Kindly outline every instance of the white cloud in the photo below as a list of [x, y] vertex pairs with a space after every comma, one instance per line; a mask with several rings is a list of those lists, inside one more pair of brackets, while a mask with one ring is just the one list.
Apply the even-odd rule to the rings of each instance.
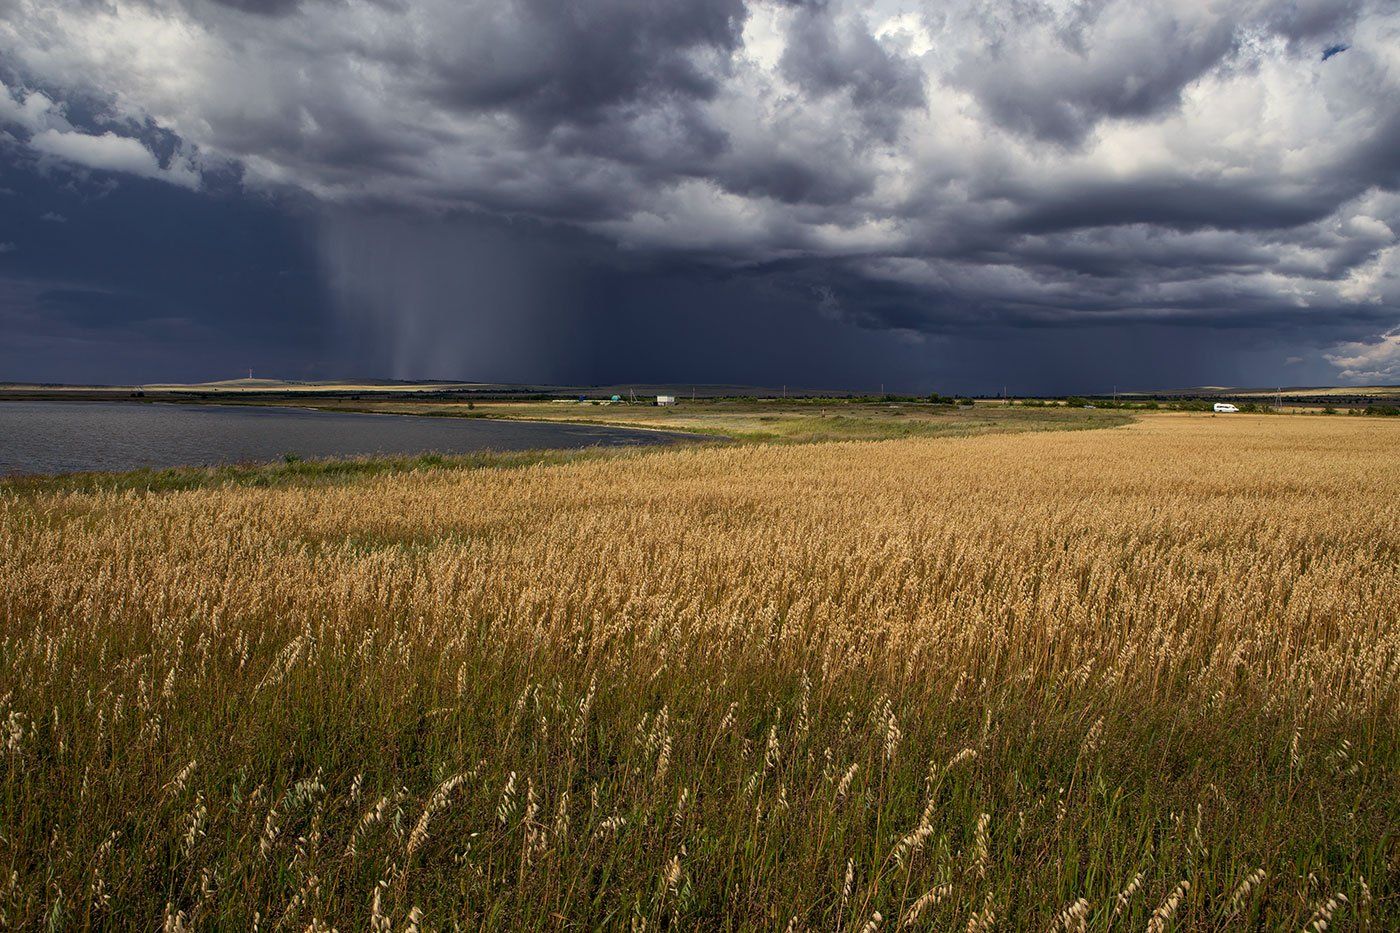
[[1325, 358], [1340, 370], [1338, 374], [1342, 379], [1355, 383], [1374, 381], [1379, 382], [1400, 380], [1400, 328], [1382, 335], [1374, 342], [1349, 342], [1338, 345], [1332, 353], [1325, 354]]
[[0, 254], [7, 253], [14, 251], [16, 248], [15, 244], [10, 242], [0, 242]]
[[60, 108], [47, 95], [37, 91], [12, 90], [0, 81], [0, 124], [17, 125], [31, 133], [51, 128], [67, 129], [69, 125]]
[[199, 172], [187, 161], [173, 159], [169, 167], [162, 167], [153, 153], [138, 140], [110, 132], [97, 135], [48, 129], [34, 134], [28, 144], [38, 152], [93, 169], [126, 173], [167, 182], [192, 189], [200, 187]]

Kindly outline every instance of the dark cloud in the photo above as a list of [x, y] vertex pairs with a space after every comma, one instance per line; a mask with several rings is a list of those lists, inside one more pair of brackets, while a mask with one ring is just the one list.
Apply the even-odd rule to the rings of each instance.
[[824, 4], [811, 4], [800, 7], [789, 32], [781, 63], [784, 75], [805, 91], [817, 97], [838, 93], [846, 93], [868, 127], [882, 140], [889, 140], [898, 128], [901, 111], [925, 105], [924, 75], [917, 65], [871, 35], [867, 23], [859, 16], [838, 16], [834, 7]]
[[[160, 181], [128, 178], [112, 188], [11, 165], [0, 153], [0, 179], [16, 190], [0, 220], [0, 238], [22, 238], [26, 252], [0, 258], [0, 379], [134, 381], [207, 378], [209, 372], [232, 373], [265, 360], [269, 366], [298, 375], [323, 362], [321, 335], [334, 319], [321, 292], [308, 234], [298, 213], [259, 199], [192, 191]], [[59, 225], [42, 218], [44, 210], [61, 212], [70, 221]]]
[[1114, 328], [1160, 340], [1183, 366], [1220, 364], [1222, 331], [1252, 373], [1301, 355], [1316, 372], [1380, 372], [1400, 310], [1400, 94], [1392, 42], [1400, 12], [1380, 0], [1262, 0], [939, 3], [752, 0], [382, 0], [128, 0], [16, 2], [0, 35], [0, 179], [22, 202], [0, 216], [0, 281], [10, 282], [8, 321], [48, 346], [138, 339], [186, 348], [207, 332], [221, 367], [233, 354], [344, 359], [404, 375], [665, 379], [666, 365], [701, 376], [705, 359], [740, 381], [765, 382], [764, 366], [851, 378], [889, 365], [912, 381], [935, 360], [964, 375], [1015, 358], [1019, 373], [1054, 379], [1076, 367], [1035, 361], [1034, 346], [1084, 350], [1086, 372], [1122, 373]]
[[1027, 7], [1014, 4], [987, 10], [978, 41], [963, 56], [955, 74], [997, 123], [1061, 145], [1079, 143], [1101, 120], [1147, 118], [1179, 106], [1183, 89], [1234, 55], [1240, 41], [1239, 24], [1230, 11], [1201, 15], [1201, 9], [1095, 3], [1075, 6], [1066, 20], [1056, 20], [1048, 10], [1031, 7], [1042, 28], [1025, 28]]
[[1288, 0], [1284, 2], [1268, 4], [1264, 19], [1271, 30], [1295, 42], [1307, 41], [1339, 35], [1352, 28], [1364, 8], [1363, 0]]
[[1032, 233], [1144, 224], [1186, 231], [1206, 228], [1232, 230], [1269, 230], [1289, 228], [1324, 218], [1336, 210], [1337, 198], [1329, 185], [1273, 185], [1224, 179], [1146, 178], [1122, 182], [1100, 181], [1067, 186], [1041, 201], [1028, 192], [1023, 196], [1027, 206], [1006, 225], [1012, 230]]
[[510, 4], [489, 2], [464, 3], [443, 27], [461, 27], [456, 41], [435, 49], [422, 63], [429, 71], [429, 80], [438, 97], [454, 107], [510, 112], [546, 127], [598, 120], [610, 108], [631, 105], [649, 106], [673, 97], [712, 97], [717, 90], [716, 76], [698, 60], [708, 53], [723, 58], [736, 47], [746, 12], [741, 0], [606, 0], [562, 6], [552, 0], [522, 0]]
[[209, 0], [209, 2], [247, 13], [268, 16], [277, 16], [289, 14], [301, 5], [301, 0]]
[[718, 179], [728, 191], [741, 195], [754, 195], [790, 204], [837, 205], [870, 193], [874, 184], [874, 179], [843, 159], [825, 162], [809, 158], [800, 153], [770, 153], [747, 161], [742, 159], [731, 160], [718, 174]]
[[1400, 106], [1382, 116], [1370, 131], [1363, 135], [1338, 168], [1357, 183], [1374, 186], [1389, 191], [1400, 191]]
[[168, 320], [161, 315], [165, 310], [144, 295], [115, 293], [88, 289], [59, 287], [44, 290], [37, 295], [37, 303], [44, 318], [53, 323], [90, 331], [113, 330], [123, 331], [144, 326], [154, 321]]

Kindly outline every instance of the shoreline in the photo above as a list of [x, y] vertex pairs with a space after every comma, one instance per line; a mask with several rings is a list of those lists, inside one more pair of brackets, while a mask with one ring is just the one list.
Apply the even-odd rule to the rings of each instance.
[[345, 407], [324, 407], [314, 405], [256, 401], [245, 402], [229, 401], [207, 401], [200, 399], [122, 398], [10, 398], [0, 394], [0, 404], [12, 402], [33, 402], [83, 404], [136, 404], [238, 409], [280, 409], [331, 414], [368, 415], [422, 419], [441, 418], [465, 421], [475, 420], [550, 425], [570, 425], [591, 426], [657, 433], [698, 442], [735, 442], [735, 438], [719, 432], [707, 433], [614, 421], [535, 418], [493, 414], [461, 414], [453, 412], [404, 412]]
[[[19, 457], [14, 467], [0, 472], [0, 488], [71, 481], [84, 484], [121, 481], [123, 477], [229, 473], [243, 475], [282, 472], [357, 472], [411, 466], [464, 463], [475, 467], [494, 460], [511, 461], [520, 456], [539, 460], [591, 451], [637, 450], [727, 442], [725, 438], [705, 434], [600, 422], [516, 418], [329, 408], [301, 405], [275, 405], [152, 400], [167, 410], [190, 407], [218, 412], [222, 424], [237, 409], [256, 409], [276, 419], [280, 414], [347, 415], [356, 418], [384, 415], [390, 423], [417, 423], [416, 433], [435, 434], [419, 446], [410, 441], [400, 449], [352, 450], [324, 453], [298, 453], [295, 442], [281, 456], [260, 451], [241, 458], [236, 452], [228, 458], [207, 461], [175, 459], [183, 454], [200, 457], [209, 450], [176, 451], [168, 462], [157, 456], [148, 464], [120, 464], [88, 467], [84, 461], [98, 462], [108, 457], [74, 457], [76, 465], [48, 463], [45, 457]], [[0, 399], [0, 410], [9, 402], [48, 404], [108, 404], [111, 400]], [[378, 434], [380, 429], [367, 423], [358, 428], [341, 421], [344, 432], [353, 439]], [[471, 421], [525, 425], [512, 436], [508, 426], [503, 434], [485, 426], [475, 429], [465, 425]], [[420, 427], [428, 418], [450, 418], [460, 423], [457, 427], [443, 423], [439, 429]], [[19, 433], [22, 437], [25, 415], [18, 414]], [[453, 448], [453, 442], [465, 439], [471, 446]], [[394, 436], [378, 438], [393, 447]], [[220, 444], [206, 445], [217, 454]], [[530, 437], [536, 430], [548, 437]], [[281, 431], [287, 431], [287, 421], [281, 421]]]

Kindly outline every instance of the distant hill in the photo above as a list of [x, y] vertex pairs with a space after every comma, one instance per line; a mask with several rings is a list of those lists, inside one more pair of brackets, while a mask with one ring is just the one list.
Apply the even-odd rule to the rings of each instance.
[[477, 387], [482, 383], [369, 379], [318, 380], [288, 380], [268, 378], [239, 378], [190, 384], [172, 383], [157, 383], [141, 384], [138, 388], [148, 390], [190, 391], [231, 390], [259, 390], [284, 391], [309, 390], [321, 391], [334, 390], [409, 390], [413, 391]]
[[1391, 398], [1400, 397], [1400, 385], [1373, 385], [1369, 386], [1292, 386], [1279, 388], [1267, 387], [1246, 387], [1204, 386], [1147, 392], [1119, 393], [1120, 395], [1209, 397], [1216, 396], [1269, 398], [1281, 395], [1286, 399], [1340, 397], [1367, 398]]
[[254, 377], [219, 380], [200, 383], [149, 383], [129, 385], [0, 383], [0, 390], [16, 396], [46, 395], [68, 397], [162, 396], [259, 395], [337, 394], [394, 395], [451, 393], [470, 397], [573, 396], [606, 397], [611, 395], [644, 397], [662, 395], [703, 398], [732, 397], [780, 398], [845, 397], [867, 394], [848, 390], [814, 389], [810, 387], [688, 383], [682, 384], [638, 383], [601, 385], [523, 384], [429, 380], [346, 379], [330, 380], [295, 380]]

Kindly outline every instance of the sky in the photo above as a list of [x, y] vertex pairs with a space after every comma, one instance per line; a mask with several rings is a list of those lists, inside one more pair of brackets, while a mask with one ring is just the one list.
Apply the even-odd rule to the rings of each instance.
[[239, 377], [452, 379], [541, 383], [735, 383], [910, 392], [1083, 393], [1189, 387], [1400, 383], [1400, 3], [1363, 0], [982, 0], [978, 2], [730, 0], [0, 0], [0, 381], [138, 383]]

